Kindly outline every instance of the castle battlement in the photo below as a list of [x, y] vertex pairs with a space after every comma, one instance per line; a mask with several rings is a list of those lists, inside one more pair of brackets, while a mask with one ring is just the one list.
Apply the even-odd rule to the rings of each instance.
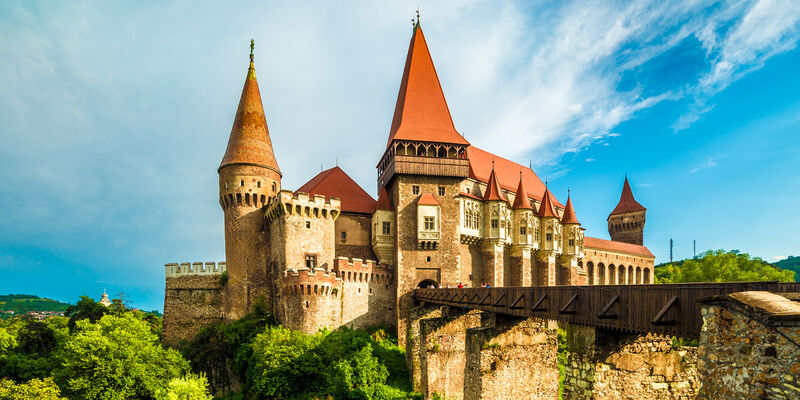
[[167, 278], [192, 275], [220, 275], [224, 272], [226, 272], [226, 261], [221, 261], [217, 263], [213, 262], [197, 262], [169, 263], [165, 264], [165, 274]]
[[389, 284], [393, 275], [393, 269], [390, 265], [380, 264], [373, 260], [364, 260], [357, 258], [337, 257], [334, 261], [335, 269], [342, 280], [346, 282], [356, 282]]
[[282, 278], [282, 284], [284, 295], [330, 295], [334, 289], [338, 289], [341, 285], [341, 279], [333, 272], [320, 268], [314, 269], [298, 269], [300, 270], [291, 269], [284, 272]]
[[311, 195], [307, 193], [301, 192], [294, 193], [287, 190], [282, 190], [276, 197], [270, 198], [267, 204], [266, 216], [269, 221], [281, 215], [294, 216], [302, 216], [308, 218], [336, 219], [340, 213], [341, 209], [341, 201], [337, 198], [328, 198], [322, 195]]

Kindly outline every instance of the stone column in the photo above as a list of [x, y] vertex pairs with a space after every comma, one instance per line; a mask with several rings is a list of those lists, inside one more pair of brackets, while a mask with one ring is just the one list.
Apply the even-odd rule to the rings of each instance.
[[493, 287], [503, 287], [504, 277], [503, 273], [504, 271], [504, 247], [501, 243], [491, 240], [485, 240], [481, 246], [481, 251], [483, 262], [484, 271], [483, 274], [483, 280]]
[[557, 328], [543, 319], [517, 319], [484, 312], [483, 326], [467, 330], [466, 342], [467, 361], [465, 371], [464, 400], [492, 399], [503, 400], [530, 399], [558, 399]]
[[779, 294], [755, 291], [730, 294], [702, 300], [701, 312], [704, 322], [699, 341], [700, 347], [698, 365], [703, 382], [698, 399], [800, 399], [800, 303], [789, 299], [800, 299], [798, 294]]
[[511, 252], [512, 270], [514, 275], [512, 278], [512, 285], [521, 286], [533, 286], [533, 271], [531, 263], [531, 246], [518, 246], [516, 245], [511, 247]]
[[601, 330], [591, 327], [563, 323], [562, 328], [566, 330], [566, 359], [562, 399], [695, 399], [699, 385], [699, 378], [696, 367], [697, 349], [690, 347], [673, 348], [670, 338], [651, 335], [633, 335]]
[[578, 259], [576, 256], [562, 255], [558, 257], [557, 277], [556, 281], [558, 285], [588, 285], [588, 278], [585, 271], [582, 273], [578, 273]]
[[534, 285], [539, 286], [556, 286], [556, 256], [554, 253], [541, 250], [536, 252], [536, 257], [535, 280]]

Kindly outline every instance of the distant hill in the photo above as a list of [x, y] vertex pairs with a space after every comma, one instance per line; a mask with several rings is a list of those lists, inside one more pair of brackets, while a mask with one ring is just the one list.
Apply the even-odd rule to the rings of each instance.
[[[0, 318], [5, 319], [18, 315], [24, 314], [30, 311], [44, 311], [61, 312], [65, 311], [70, 304], [64, 303], [54, 300], [39, 297], [34, 295], [11, 294], [9, 295], [0, 295]], [[14, 313], [9, 313], [6, 311], [14, 311]]]
[[795, 273], [795, 281], [800, 282], [800, 256], [790, 256], [783, 260], [781, 260], [773, 264], [782, 269], [794, 271]]

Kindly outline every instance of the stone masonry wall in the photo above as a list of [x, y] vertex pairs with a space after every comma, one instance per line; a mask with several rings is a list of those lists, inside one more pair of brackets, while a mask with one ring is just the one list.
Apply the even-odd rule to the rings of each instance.
[[184, 275], [176, 277], [166, 277], [162, 342], [168, 345], [176, 345], [182, 340], [191, 339], [199, 330], [205, 326], [222, 320], [222, 314], [224, 295], [219, 275]]
[[[751, 296], [736, 298], [740, 293], [713, 299], [702, 306], [702, 314], [704, 323], [700, 338], [700, 358], [698, 365], [702, 373], [702, 386], [699, 399], [800, 399], [800, 303], [775, 294], [763, 292], [742, 292]], [[762, 307], [777, 309], [778, 313], [765, 312]], [[800, 295], [794, 294], [794, 298], [800, 300]]]

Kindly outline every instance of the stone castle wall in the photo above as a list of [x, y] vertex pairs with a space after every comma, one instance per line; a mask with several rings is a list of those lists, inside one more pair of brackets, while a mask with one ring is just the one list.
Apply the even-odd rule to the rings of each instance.
[[610, 215], [608, 219], [608, 229], [611, 240], [639, 245], [643, 245], [643, 231], [645, 223], [646, 211], [638, 211], [620, 214]]
[[166, 281], [162, 341], [166, 344], [175, 346], [182, 340], [189, 340], [206, 325], [221, 321], [225, 294], [221, 276], [225, 269], [224, 263], [197, 263], [191, 264], [169, 264], [165, 265], [166, 273]]

